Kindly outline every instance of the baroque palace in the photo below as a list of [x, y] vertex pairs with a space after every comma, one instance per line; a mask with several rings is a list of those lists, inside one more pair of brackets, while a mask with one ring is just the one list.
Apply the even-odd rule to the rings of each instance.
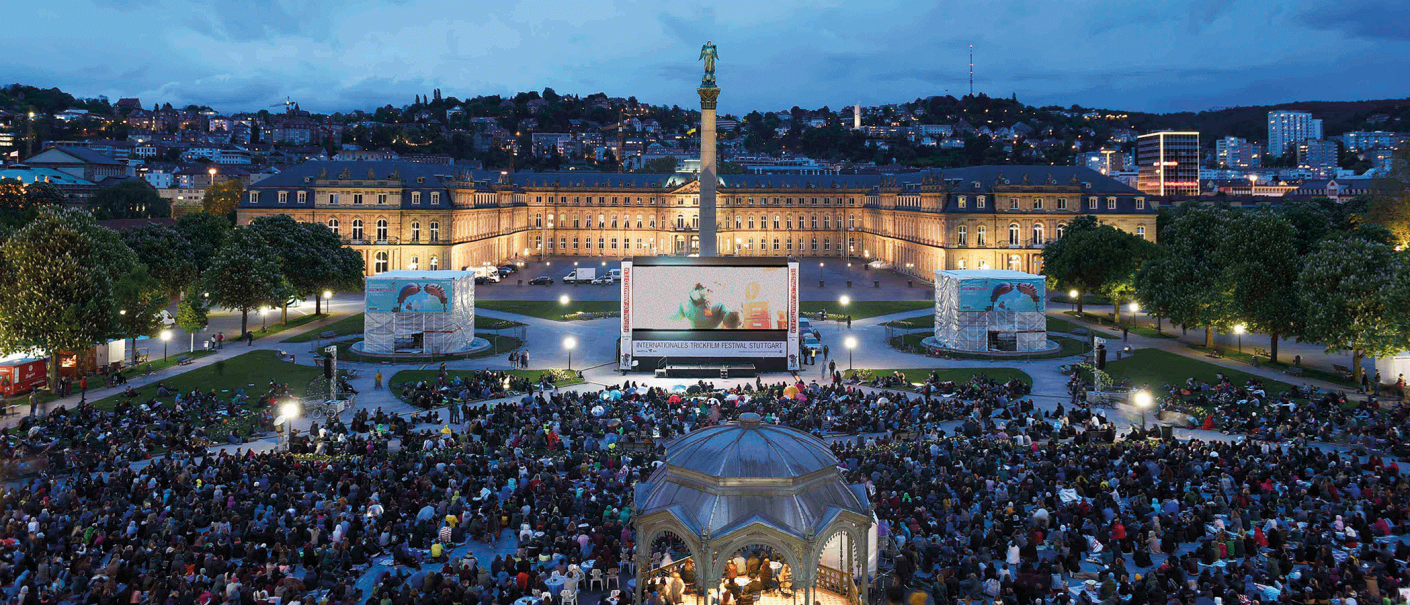
[[[241, 225], [263, 215], [286, 214], [300, 221], [324, 223], [365, 256], [368, 274], [400, 269], [455, 269], [551, 256], [618, 258], [655, 255], [690, 255], [698, 249], [698, 184], [695, 174], [514, 173], [456, 171], [455, 167], [396, 161], [315, 161], [304, 163], [252, 185], [237, 212]], [[722, 256], [830, 257], [891, 263], [895, 269], [928, 280], [936, 269], [1004, 268], [1041, 273], [1041, 248], [1062, 235], [1067, 223], [1080, 214], [1093, 214], [1103, 223], [1154, 241], [1156, 234], [1156, 204], [1140, 192], [1087, 168], [1064, 166], [985, 166], [891, 175], [725, 175], [718, 177], [718, 248]]]

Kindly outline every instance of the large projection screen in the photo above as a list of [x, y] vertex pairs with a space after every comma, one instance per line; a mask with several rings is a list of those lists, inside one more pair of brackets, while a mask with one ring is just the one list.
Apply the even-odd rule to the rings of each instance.
[[624, 262], [622, 269], [622, 341], [621, 369], [630, 370], [632, 357], [786, 358], [791, 369], [795, 369], [799, 353], [797, 263], [757, 264], [728, 264], [712, 259], [693, 259], [687, 262]]

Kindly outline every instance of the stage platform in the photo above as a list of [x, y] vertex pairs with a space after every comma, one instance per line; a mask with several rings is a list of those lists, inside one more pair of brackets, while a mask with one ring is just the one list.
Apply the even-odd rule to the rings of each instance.
[[655, 376], [663, 378], [732, 378], [753, 377], [757, 375], [757, 370], [754, 364], [742, 363], [721, 363], [717, 364], [703, 363], [695, 364], [670, 364], [655, 370]]

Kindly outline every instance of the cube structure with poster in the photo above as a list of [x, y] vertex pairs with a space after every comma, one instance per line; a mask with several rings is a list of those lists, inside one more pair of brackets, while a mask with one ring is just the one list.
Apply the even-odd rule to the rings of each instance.
[[1045, 278], [1040, 275], [1008, 270], [936, 270], [935, 275], [935, 307], [934, 338], [945, 349], [969, 352], [1037, 352], [1049, 349], [1046, 331], [1045, 300]]
[[364, 338], [359, 352], [371, 355], [390, 355], [405, 354], [439, 355], [469, 352], [474, 342], [475, 293], [474, 273], [466, 271], [416, 271], [402, 270], [385, 272], [365, 278], [365, 321]]

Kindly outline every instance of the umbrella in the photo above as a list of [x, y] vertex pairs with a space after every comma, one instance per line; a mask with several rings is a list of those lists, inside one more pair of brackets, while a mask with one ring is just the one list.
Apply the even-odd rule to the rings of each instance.
[[711, 397], [707, 402], [711, 405], [719, 405], [720, 401], [716, 398]]
[[801, 401], [807, 401], [807, 396], [803, 393], [798, 393], [794, 396], [796, 400]]
[[783, 393], [785, 397], [792, 397], [799, 392], [797, 388], [791, 385], [784, 389]]
[[673, 395], [668, 399], [668, 403], [673, 404], [677, 404], [681, 402], [681, 398], [677, 395]]
[[688, 388], [684, 385], [676, 385], [671, 388], [672, 392], [681, 393], [687, 392]]
[[591, 412], [593, 416], [598, 417], [602, 417], [605, 413], [605, 408], [601, 405], [597, 405], [592, 408]]
[[731, 393], [725, 397], [725, 401], [732, 402], [737, 401], [740, 397], [739, 395]]
[[890, 403], [890, 400], [886, 397], [883, 396], [877, 400], [877, 403], [881, 405], [885, 405]]

